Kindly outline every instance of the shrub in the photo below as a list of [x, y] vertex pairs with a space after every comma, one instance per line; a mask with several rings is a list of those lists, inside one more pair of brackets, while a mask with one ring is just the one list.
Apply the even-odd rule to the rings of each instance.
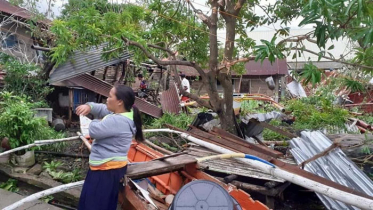
[[13, 148], [33, 143], [36, 140], [50, 139], [59, 138], [63, 138], [65, 134], [56, 132], [51, 128], [48, 125], [47, 121], [42, 118], [38, 118], [34, 117], [35, 112], [30, 109], [34, 106], [27, 99], [19, 96], [15, 96], [8, 92], [2, 92], [0, 95], [0, 100], [2, 101], [0, 105], [0, 137], [6, 137], [9, 139], [10, 145]]

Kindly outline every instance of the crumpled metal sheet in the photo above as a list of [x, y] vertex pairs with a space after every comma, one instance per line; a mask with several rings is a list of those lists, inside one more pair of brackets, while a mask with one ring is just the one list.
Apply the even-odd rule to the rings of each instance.
[[268, 122], [273, 119], [279, 119], [285, 116], [287, 116], [286, 115], [280, 112], [275, 111], [271, 111], [273, 112], [266, 113], [248, 114], [246, 117], [245, 115], [245, 119], [249, 121], [251, 119], [255, 119], [259, 121], [260, 122], [264, 122], [264, 121]]
[[[326, 155], [306, 164], [304, 168], [307, 171], [320, 176], [331, 180], [335, 182], [348, 187], [356, 191], [364, 192], [368, 195], [373, 196], [373, 181], [357, 167], [344, 153], [341, 149], [337, 148]], [[298, 164], [322, 152], [332, 144], [332, 141], [319, 131], [303, 131], [300, 138], [295, 138], [290, 141], [291, 152]], [[337, 201], [326, 196], [317, 193], [317, 195], [327, 208], [335, 210], [344, 209], [359, 209], [359, 208]]]
[[171, 83], [170, 86], [169, 90], [163, 92], [160, 97], [160, 100], [163, 112], [166, 112], [175, 114], [179, 114], [181, 110], [180, 101], [177, 88], [175, 83]]
[[295, 81], [293, 81], [288, 84], [287, 83], [287, 87], [291, 94], [294, 96], [302, 98], [303, 97], [307, 97], [307, 95], [305, 91], [300, 83], [294, 80]]
[[273, 111], [268, 113], [249, 114], [245, 116], [245, 120], [249, 120], [254, 119], [258, 120], [260, 122], [268, 122], [272, 120], [273, 119], [280, 119], [286, 115], [280, 112]]

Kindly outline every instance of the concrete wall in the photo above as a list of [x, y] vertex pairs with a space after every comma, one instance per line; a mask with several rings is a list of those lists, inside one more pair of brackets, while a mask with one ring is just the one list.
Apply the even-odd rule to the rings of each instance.
[[[341, 54], [345, 55], [347, 53], [355, 46], [346, 39], [340, 39], [337, 41], [329, 41], [326, 45], [326, 49], [327, 49], [332, 45], [334, 45], [334, 49], [326, 51], [332, 54], [335, 58], [339, 59]], [[248, 36], [256, 41], [257, 44], [263, 44], [259, 41], [262, 39], [269, 41], [271, 40], [273, 36], [276, 32], [273, 30], [263, 30], [259, 31], [253, 31], [248, 33]], [[303, 61], [308, 61], [309, 57], [313, 61], [317, 61], [319, 56], [304, 52], [304, 55], [295, 59], [292, 59], [294, 53], [292, 53], [286, 58], [288, 62], [293, 61], [293, 62], [298, 61], [298, 62]], [[302, 28], [298, 29], [290, 29], [290, 36], [303, 35], [315, 29], [305, 29]], [[307, 41], [303, 41], [306, 48], [317, 53], [321, 51], [316, 44]], [[277, 43], [284, 39], [289, 37], [283, 37], [279, 36], [276, 41]], [[349, 59], [353, 58], [354, 54], [349, 54], [344, 58]], [[321, 61], [329, 61], [329, 60], [321, 58]], [[315, 39], [317, 38], [312, 38]]]

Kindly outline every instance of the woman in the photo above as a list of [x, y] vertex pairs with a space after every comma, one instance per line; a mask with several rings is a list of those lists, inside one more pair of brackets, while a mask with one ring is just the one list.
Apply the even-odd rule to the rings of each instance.
[[89, 136], [94, 139], [89, 160], [90, 167], [85, 180], [79, 203], [79, 210], [115, 210], [117, 206], [118, 196], [120, 185], [120, 179], [125, 175], [127, 168], [127, 155], [133, 136], [138, 141], [144, 141], [141, 118], [139, 111], [134, 105], [135, 97], [133, 90], [126, 86], [116, 86], [110, 90], [106, 105], [103, 104], [89, 103], [77, 107], [76, 114], [81, 115], [86, 115], [90, 113], [94, 115], [96, 119], [92, 121], [89, 127]]

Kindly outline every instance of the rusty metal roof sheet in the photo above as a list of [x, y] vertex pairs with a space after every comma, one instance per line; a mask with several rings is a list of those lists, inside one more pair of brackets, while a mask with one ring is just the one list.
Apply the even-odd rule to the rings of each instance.
[[68, 61], [54, 69], [50, 76], [50, 82], [52, 85], [55, 83], [75, 77], [82, 74], [96, 70], [100, 68], [117, 64], [126, 60], [130, 58], [130, 54], [125, 51], [120, 57], [112, 59], [113, 60], [106, 61], [102, 59], [101, 54], [106, 44], [102, 44], [97, 47], [93, 47], [86, 52], [76, 51], [68, 60]]
[[[80, 86], [99, 94], [108, 97], [109, 95], [110, 89], [114, 86], [93, 76], [89, 74], [83, 74], [76, 77], [72, 78], [68, 80], [68, 83], [71, 83], [77, 86]], [[160, 118], [163, 114], [161, 109], [154, 105], [146, 101], [140, 99], [136, 97], [135, 102], [135, 106], [142, 112], [156, 118]]]
[[[344, 153], [340, 148], [336, 148], [324, 156], [306, 164], [304, 169], [307, 171], [335, 182], [348, 187], [353, 191], [366, 193], [368, 195], [373, 196], [373, 181], [357, 167]], [[291, 150], [290, 151], [296, 160], [297, 164], [299, 164], [308, 159], [324, 151], [332, 145], [332, 141], [319, 131], [308, 132], [304, 130], [301, 134], [301, 138], [295, 138], [290, 141]], [[339, 202], [321, 194], [317, 194], [320, 199], [328, 209], [358, 209], [356, 207]]]
[[[34, 17], [36, 16], [29, 11], [23, 8], [13, 5], [12, 4], [5, 0], [0, 0], [0, 11], [9, 15], [14, 15], [14, 16], [23, 18], [28, 20]], [[51, 22], [50, 20], [46, 19], [43, 20], [38, 22], [41, 22], [46, 24]]]
[[171, 83], [169, 90], [162, 92], [160, 99], [160, 100], [162, 107], [163, 112], [166, 112], [175, 114], [179, 114], [180, 110], [181, 111], [179, 95], [178, 94], [177, 88], [175, 83], [173, 83], [172, 85]]
[[30, 19], [32, 17], [32, 13], [27, 10], [23, 8], [21, 8], [17, 6], [13, 5], [7, 1], [5, 0], [0, 0], [0, 11], [9, 14], [13, 14], [13, 15], [27, 19]]
[[[288, 68], [287, 64], [286, 59], [276, 59], [275, 63], [270, 64], [272, 63], [267, 59], [265, 59], [262, 64], [260, 60], [256, 62], [254, 61], [247, 62], [245, 65], [246, 72], [245, 75], [250, 75], [257, 76], [264, 75], [262, 76], [269, 75], [287, 75], [288, 73]], [[232, 75], [237, 75], [237, 73], [233, 72], [232, 71]]]

